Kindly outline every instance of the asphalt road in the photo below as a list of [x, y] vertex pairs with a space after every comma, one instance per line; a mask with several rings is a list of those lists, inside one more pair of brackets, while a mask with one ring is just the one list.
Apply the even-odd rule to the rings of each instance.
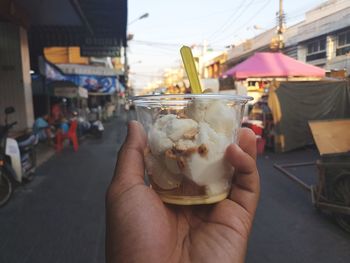
[[[39, 168], [34, 181], [17, 189], [9, 203], [0, 210], [0, 263], [37, 263], [46, 262], [55, 263], [104, 262], [104, 234], [105, 228], [104, 205], [105, 191], [111, 179], [117, 151], [125, 136], [127, 120], [134, 117], [124, 115], [106, 124], [106, 132], [101, 140], [86, 139], [81, 145], [78, 152], [74, 153], [69, 146], [61, 154], [57, 154]], [[286, 154], [277, 154], [267, 153], [259, 157], [258, 164], [261, 175], [262, 194], [248, 249], [247, 262], [291, 263], [298, 262], [338, 263], [343, 262], [350, 262], [350, 235], [341, 230], [333, 221], [330, 216], [317, 211], [312, 207], [309, 193], [288, 179], [273, 167], [273, 163], [283, 163], [313, 161], [317, 159], [317, 150], [310, 148]], [[316, 170], [310, 167], [296, 169], [294, 172], [311, 184], [316, 179]]]
[[23, 187], [18, 188], [7, 205], [0, 209], [0, 263], [37, 263], [46, 262], [55, 263], [104, 262], [105, 214], [104, 202], [106, 189], [112, 177], [117, 151], [124, 139], [126, 132], [126, 115], [105, 124], [106, 131], [102, 139], [87, 139], [81, 144], [78, 153], [73, 152], [72, 147], [66, 147], [62, 153], [57, 154], [39, 168], [33, 181]]
[[[274, 162], [278, 164], [308, 162], [316, 161], [318, 157], [318, 153], [316, 149], [309, 147], [293, 152], [280, 154], [266, 153], [258, 158], [258, 163], [261, 179], [261, 196], [248, 249], [247, 260], [248, 263], [259, 262], [288, 262], [308, 263], [312, 262], [325, 263], [335, 263], [350, 262], [350, 234], [343, 231], [338, 226], [330, 215], [320, 212], [313, 207], [310, 194], [300, 186], [273, 167]], [[309, 184], [316, 184], [318, 173], [315, 166], [291, 169], [289, 171], [296, 175], [305, 182]]]

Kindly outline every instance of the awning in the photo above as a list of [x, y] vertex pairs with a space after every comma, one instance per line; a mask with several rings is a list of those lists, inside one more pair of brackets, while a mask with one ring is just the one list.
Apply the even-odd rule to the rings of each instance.
[[237, 79], [242, 79], [258, 77], [277, 77], [316, 77], [321, 78], [325, 77], [325, 70], [321, 68], [308, 64], [302, 62], [294, 59], [281, 53], [258, 52], [253, 55], [246, 60], [230, 69], [221, 75], [224, 77], [231, 76]]

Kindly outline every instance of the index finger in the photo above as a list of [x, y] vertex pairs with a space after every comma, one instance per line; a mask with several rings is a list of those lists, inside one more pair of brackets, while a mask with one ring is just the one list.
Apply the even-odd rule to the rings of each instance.
[[240, 136], [240, 146], [233, 144], [228, 147], [226, 153], [226, 158], [235, 169], [231, 192], [229, 198], [240, 205], [251, 214], [254, 214], [256, 209], [260, 191], [260, 187], [259, 176], [257, 169], [256, 162], [256, 138], [254, 133], [249, 129], [241, 129]]
[[144, 169], [143, 152], [146, 146], [146, 142], [147, 142], [145, 133], [141, 124], [136, 121], [131, 121], [128, 125], [128, 134], [122, 147], [118, 154], [118, 158], [115, 170], [115, 173], [110, 186], [109, 191], [117, 195], [138, 184], [144, 184]]

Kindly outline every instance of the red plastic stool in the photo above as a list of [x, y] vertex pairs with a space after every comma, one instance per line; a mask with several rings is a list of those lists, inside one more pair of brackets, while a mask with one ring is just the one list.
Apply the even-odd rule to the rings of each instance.
[[72, 120], [74, 121], [71, 121], [70, 127], [67, 133], [63, 133], [62, 131], [57, 132], [56, 137], [56, 151], [60, 152], [63, 148], [63, 144], [64, 140], [68, 139], [69, 140], [72, 142], [74, 151], [77, 152], [79, 147], [78, 143], [77, 132], [76, 133], [77, 129], [78, 123], [76, 120]]
[[256, 135], [262, 136], [263, 132], [263, 128], [257, 125], [253, 124], [251, 127], [251, 128], [254, 132]]

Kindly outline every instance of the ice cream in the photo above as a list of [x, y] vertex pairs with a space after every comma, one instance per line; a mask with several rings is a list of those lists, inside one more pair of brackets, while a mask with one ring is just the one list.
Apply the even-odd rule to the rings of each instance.
[[[152, 185], [159, 193], [170, 196], [174, 195], [180, 198], [198, 197], [200, 201], [200, 196], [210, 201], [210, 197], [218, 197], [222, 199], [226, 198], [228, 192], [230, 188], [230, 182], [232, 175], [232, 167], [225, 161], [224, 156], [227, 146], [234, 141], [236, 131], [240, 124], [240, 117], [237, 112], [227, 101], [215, 100], [206, 100], [194, 99], [181, 110], [173, 111], [167, 114], [159, 114], [148, 132], [148, 139], [149, 149], [145, 155], [145, 160], [146, 166]], [[216, 198], [212, 200], [219, 200]]]

